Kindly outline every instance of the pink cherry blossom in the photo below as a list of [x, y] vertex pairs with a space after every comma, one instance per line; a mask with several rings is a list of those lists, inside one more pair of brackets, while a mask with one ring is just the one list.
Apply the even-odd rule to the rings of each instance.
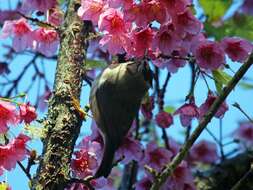
[[29, 124], [37, 118], [37, 116], [36, 112], [35, 107], [30, 106], [30, 103], [26, 103], [28, 104], [23, 104], [19, 106], [20, 108], [20, 121], [24, 121], [27, 124]]
[[142, 146], [140, 142], [130, 137], [125, 137], [119, 149], [117, 150], [116, 155], [116, 160], [117, 160], [123, 157], [122, 163], [126, 164], [132, 161], [132, 160], [139, 161], [140, 161], [143, 155], [142, 148]]
[[197, 143], [198, 144], [193, 145], [192, 149], [190, 151], [190, 157], [193, 162], [213, 163], [216, 161], [217, 161], [218, 157], [216, 144], [212, 142], [204, 140], [201, 141]]
[[183, 48], [178, 48], [174, 50], [173, 50], [171, 54], [172, 58], [168, 60], [165, 61], [166, 66], [169, 72], [170, 71], [171, 73], [175, 73], [179, 70], [178, 69], [185, 66], [187, 62], [185, 61], [187, 60], [181, 59], [179, 58], [182, 57], [186, 57], [187, 55], [187, 51]]
[[91, 141], [91, 137], [90, 136], [86, 136], [79, 144], [76, 148], [81, 149], [75, 152], [74, 153], [75, 157], [76, 158], [72, 159], [71, 164], [74, 175], [80, 178], [83, 178], [94, 174], [95, 170], [97, 169], [99, 160], [102, 158], [102, 149], [101, 144], [95, 141]]
[[146, 24], [153, 22], [151, 21], [156, 21], [162, 24], [165, 23], [168, 18], [165, 7], [160, 3], [160, 1], [155, 0], [151, 0], [149, 1], [144, 1], [142, 2], [143, 4], [144, 13], [148, 13], [149, 14], [145, 14], [147, 18], [147, 22]]
[[128, 22], [133, 22], [139, 27], [146, 27], [148, 23], [147, 17], [145, 13], [144, 15], [144, 10], [143, 5], [142, 3], [138, 4], [135, 4], [135, 3], [128, 7], [129, 8], [124, 9], [124, 20]]
[[191, 0], [161, 0], [161, 4], [162, 3], [165, 8], [166, 6], [167, 11], [171, 14], [181, 13], [181, 12], [185, 11], [186, 8], [192, 3]]
[[20, 134], [19, 136], [12, 140], [9, 144], [5, 145], [0, 145], [0, 168], [3, 168], [7, 170], [11, 170], [11, 169], [15, 168], [16, 162], [18, 161], [22, 161], [28, 153], [27, 149], [26, 148], [26, 144], [30, 139], [29, 137], [23, 134]]
[[0, 10], [0, 23], [3, 24], [4, 24], [5, 21], [10, 20], [8, 21], [12, 20], [16, 20], [20, 18], [20, 15], [17, 14], [17, 10]]
[[177, 31], [183, 35], [184, 36], [186, 32], [194, 35], [198, 34], [201, 30], [202, 29], [202, 25], [200, 21], [192, 14], [191, 10], [188, 9], [183, 12], [177, 14], [175, 20], [176, 20], [175, 23]]
[[75, 157], [71, 162], [72, 170], [75, 176], [80, 177], [78, 178], [83, 178], [94, 174], [94, 170], [98, 167], [98, 162], [94, 153], [90, 152], [86, 150], [82, 150], [74, 152]]
[[159, 171], [161, 170], [163, 166], [169, 162], [170, 162], [172, 155], [172, 153], [168, 150], [167, 149], [162, 147], [158, 147], [156, 143], [153, 141], [148, 144], [146, 149], [145, 151], [145, 155], [142, 161], [141, 162], [142, 165], [147, 165], [156, 170]]
[[13, 41], [12, 46], [14, 50], [18, 52], [21, 51], [25, 50], [26, 48], [31, 47], [32, 43], [31, 32], [32, 31], [31, 28], [25, 19], [21, 18], [22, 19], [11, 21], [5, 21], [4, 24], [0, 38], [6, 38], [10, 36], [14, 37], [13, 38]]
[[168, 55], [181, 44], [181, 40], [177, 35], [175, 32], [175, 28], [174, 24], [171, 21], [163, 25], [161, 25], [160, 29], [156, 34], [153, 41], [153, 49], [158, 48], [163, 54], [167, 54]]
[[171, 125], [173, 124], [173, 119], [172, 115], [164, 111], [161, 111], [156, 115], [155, 120], [158, 126], [162, 128], [167, 128]]
[[219, 68], [225, 64], [225, 55], [223, 50], [221, 46], [217, 42], [209, 41], [203, 41], [197, 45], [195, 51], [193, 52], [196, 58], [197, 63], [201, 68], [206, 69], [214, 70]]
[[115, 34], [119, 35], [123, 33], [127, 32], [128, 27], [130, 26], [129, 23], [126, 23], [123, 18], [123, 13], [116, 9], [110, 8], [100, 15], [98, 23], [98, 27], [100, 31], [106, 31], [111, 34]]
[[100, 15], [107, 9], [108, 9], [108, 5], [106, 4], [104, 0], [82, 0], [81, 2], [81, 6], [78, 10], [78, 16], [80, 16], [82, 20], [91, 20], [95, 26], [96, 25], [97, 25]]
[[137, 182], [135, 186], [136, 186], [136, 190], [150, 190], [150, 189], [152, 185], [152, 180], [148, 177], [143, 177], [142, 179]]
[[36, 41], [35, 47], [35, 51], [36, 50], [44, 55], [49, 57], [53, 56], [56, 52], [59, 44], [59, 38], [57, 32], [54, 30], [43, 28], [38, 28], [40, 29], [36, 29], [33, 33], [34, 40]]
[[253, 46], [249, 41], [239, 38], [231, 37], [227, 37], [223, 39], [221, 43], [224, 50], [232, 60], [233, 61], [244, 62], [248, 57], [252, 51], [253, 50]]
[[48, 22], [54, 24], [52, 25], [58, 26], [62, 24], [64, 20], [63, 16], [64, 18], [64, 16], [63, 12], [61, 10], [54, 8], [52, 9], [50, 9], [49, 13]]
[[[217, 96], [213, 95], [214, 94], [210, 92], [209, 91], [208, 96], [205, 102], [199, 107], [200, 117], [201, 118], [205, 115], [208, 110], [214, 102], [216, 100]], [[222, 118], [227, 110], [228, 110], [228, 106], [224, 101], [218, 110], [215, 115], [216, 118]]]
[[249, 122], [242, 122], [244, 123], [240, 123], [240, 125], [233, 133], [233, 137], [236, 139], [241, 140], [239, 141], [243, 143], [241, 144], [247, 147], [252, 147], [253, 143], [253, 124]]
[[16, 107], [10, 103], [9, 102], [1, 101], [0, 99], [0, 130], [0, 134], [5, 133], [7, 132], [9, 124], [14, 125], [18, 123], [18, 116], [16, 111]]
[[253, 15], [253, 1], [251, 0], [245, 0], [241, 8], [244, 13], [248, 14]]
[[[108, 180], [106, 178], [102, 177], [96, 179], [92, 179], [90, 182], [90, 184], [96, 189], [108, 190], [110, 189], [108, 189], [107, 189], [108, 185]], [[89, 188], [83, 184], [81, 183], [74, 183], [69, 187], [68, 187], [63, 190], [88, 190], [91, 188]], [[111, 189], [110, 190], [113, 190], [113, 188]]]
[[31, 138], [21, 133], [22, 134], [20, 134], [10, 142], [11, 151], [14, 153], [12, 154], [15, 158], [18, 162], [19, 161], [23, 160], [28, 153], [29, 153], [27, 149], [26, 148], [26, 143], [31, 140]]
[[145, 55], [146, 51], [147, 53], [150, 48], [151, 48], [152, 42], [154, 35], [154, 31], [149, 27], [143, 28], [145, 29], [138, 28], [131, 32], [131, 37], [133, 44], [128, 44], [131, 45], [127, 47], [127, 53], [131, 56], [137, 57], [141, 57]]
[[115, 8], [123, 7], [124, 9], [128, 8], [133, 4], [133, 0], [109, 0], [107, 1], [110, 7]]
[[199, 116], [199, 112], [198, 108], [195, 104], [195, 103], [191, 102], [193, 103], [187, 103], [183, 105], [175, 111], [174, 115], [180, 114], [178, 115], [180, 115], [180, 119], [182, 126], [186, 127], [191, 125], [191, 122], [193, 118], [198, 118]]
[[192, 189], [190, 190], [195, 190], [196, 188], [194, 184], [194, 179], [190, 169], [186, 161], [182, 161], [177, 167], [174, 171], [172, 175], [167, 181], [168, 182], [164, 184], [162, 189], [167, 190], [165, 189], [174, 190], [184, 190], [187, 188], [185, 187]]
[[31, 11], [38, 10], [43, 12], [47, 10], [56, 6], [57, 4], [57, 0], [45, 0], [47, 1], [43, 0], [23, 0], [22, 9], [22, 10], [26, 12], [27, 11]]
[[117, 35], [105, 34], [99, 42], [99, 44], [103, 47], [104, 47], [108, 50], [110, 54], [115, 55], [119, 53], [124, 53], [126, 48], [130, 47], [129, 46], [128, 44], [130, 40], [128, 36], [124, 34]]

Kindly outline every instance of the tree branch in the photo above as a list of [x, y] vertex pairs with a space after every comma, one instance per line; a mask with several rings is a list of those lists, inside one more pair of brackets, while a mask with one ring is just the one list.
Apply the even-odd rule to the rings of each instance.
[[222, 92], [219, 96], [214, 102], [197, 127], [190, 137], [189, 140], [184, 143], [179, 152], [167, 166], [162, 171], [156, 178], [151, 188], [151, 190], [159, 190], [162, 185], [166, 180], [173, 172], [185, 157], [193, 144], [200, 135], [210, 121], [218, 110], [221, 105], [227, 97], [247, 71], [253, 63], [253, 53], [252, 53], [249, 58], [240, 68], [229, 82], [226, 87], [224, 87]]
[[82, 121], [78, 112], [75, 108], [72, 102], [72, 99], [80, 100], [80, 96], [82, 84], [82, 69], [88, 45], [87, 40], [89, 32], [91, 28], [91, 22], [80, 20], [76, 12], [77, 9], [80, 5], [80, 0], [69, 0], [66, 14], [64, 24], [60, 30], [60, 49], [58, 57], [53, 93], [53, 95], [49, 102], [49, 107], [46, 125], [46, 136], [43, 140], [43, 149], [42, 158], [35, 178], [32, 183], [32, 190], [63, 190], [68, 183], [70, 172], [70, 162], [76, 140], [80, 132]]

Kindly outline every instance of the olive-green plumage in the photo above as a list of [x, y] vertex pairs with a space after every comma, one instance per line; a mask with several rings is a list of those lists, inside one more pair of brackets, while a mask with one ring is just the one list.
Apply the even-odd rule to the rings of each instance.
[[113, 161], [115, 151], [118, 149], [122, 141], [130, 128], [135, 116], [139, 109], [142, 99], [147, 92], [152, 82], [152, 73], [147, 63], [143, 63], [128, 62], [126, 63], [109, 65], [98, 77], [93, 83], [90, 96], [90, 105], [93, 117], [102, 133], [104, 144], [104, 152], [101, 164], [94, 177], [98, 177], [102, 176], [107, 177], [110, 173]]

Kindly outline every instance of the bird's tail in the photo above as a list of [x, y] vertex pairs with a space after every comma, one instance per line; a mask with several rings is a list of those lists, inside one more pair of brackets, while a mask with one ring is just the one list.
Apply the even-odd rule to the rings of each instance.
[[105, 178], [108, 177], [111, 171], [114, 157], [115, 152], [117, 148], [115, 147], [115, 143], [112, 143], [107, 137], [105, 140], [104, 147], [104, 151], [102, 160], [100, 165], [97, 171], [96, 170], [95, 178], [100, 178], [98, 177], [104, 176]]

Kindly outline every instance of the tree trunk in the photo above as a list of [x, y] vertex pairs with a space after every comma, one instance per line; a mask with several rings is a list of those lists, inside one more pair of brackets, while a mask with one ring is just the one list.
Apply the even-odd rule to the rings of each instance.
[[82, 86], [82, 68], [88, 44], [86, 42], [91, 25], [90, 22], [83, 22], [77, 15], [77, 9], [80, 5], [80, 0], [68, 0], [68, 6], [63, 27], [59, 30], [60, 36], [60, 49], [57, 62], [57, 66], [53, 91], [53, 95], [49, 103], [49, 108], [45, 126], [47, 132], [45, 137], [43, 140], [43, 151], [41, 160], [37, 172], [36, 176], [32, 183], [32, 189], [37, 190], [62, 190], [66, 187], [70, 174], [70, 162], [76, 140], [79, 134], [82, 121], [78, 113], [74, 108], [72, 102], [72, 98], [79, 100]]

